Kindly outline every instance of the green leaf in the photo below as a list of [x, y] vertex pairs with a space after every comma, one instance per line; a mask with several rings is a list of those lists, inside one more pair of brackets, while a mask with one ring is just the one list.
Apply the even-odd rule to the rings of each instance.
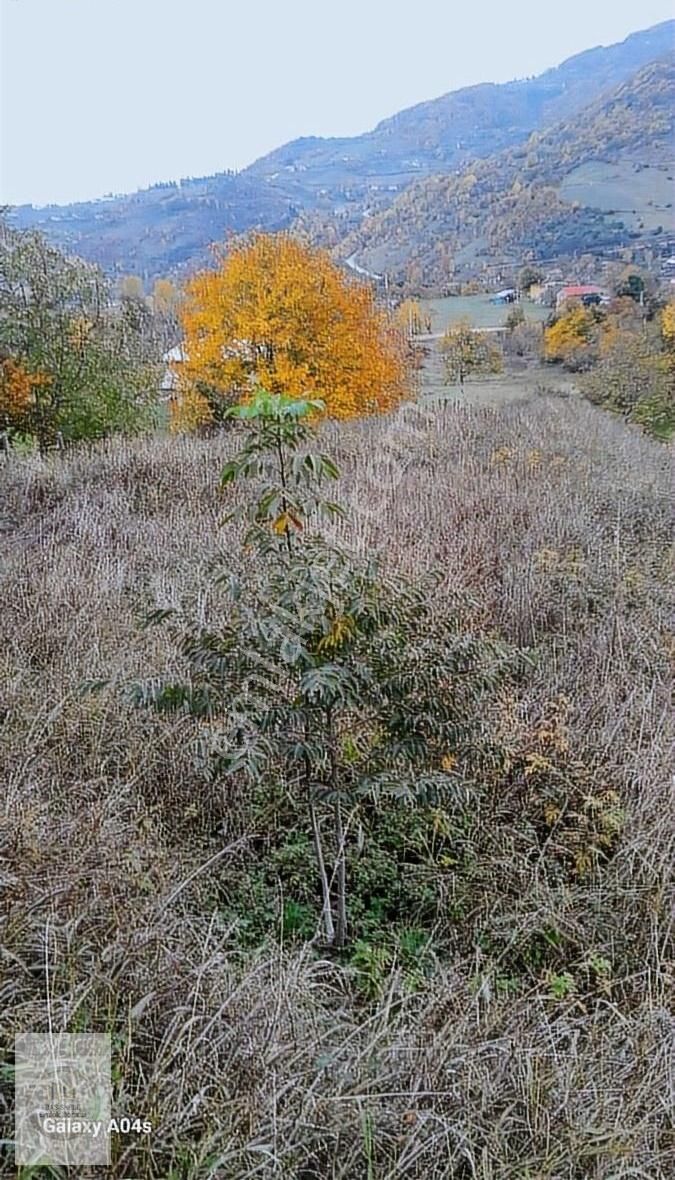
[[238, 476], [240, 468], [239, 462], [236, 460], [232, 460], [225, 465], [221, 473], [221, 486], [224, 486], [234, 481]]

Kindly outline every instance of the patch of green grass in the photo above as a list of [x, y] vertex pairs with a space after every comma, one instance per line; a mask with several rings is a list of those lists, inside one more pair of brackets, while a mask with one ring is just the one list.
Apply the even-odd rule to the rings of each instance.
[[643, 227], [647, 231], [662, 227], [664, 232], [672, 233], [675, 228], [675, 215], [673, 207], [673, 182], [667, 178], [672, 175], [672, 167], [664, 166], [643, 167], [631, 160], [608, 162], [595, 160], [588, 161], [571, 171], [561, 184], [559, 191], [563, 199], [615, 214], [631, 231]]
[[[450, 324], [466, 318], [474, 326], [480, 328], [503, 328], [509, 310], [515, 305], [494, 304], [490, 302], [490, 296], [485, 294], [471, 296], [452, 296], [440, 299], [422, 300], [423, 318], [425, 313], [431, 316], [433, 333], [444, 332]], [[535, 322], [545, 322], [551, 310], [527, 300], [520, 304], [528, 321]]]

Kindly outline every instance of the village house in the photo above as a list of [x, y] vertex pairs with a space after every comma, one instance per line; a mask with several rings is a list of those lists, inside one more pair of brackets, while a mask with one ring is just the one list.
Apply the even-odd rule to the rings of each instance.
[[573, 285], [563, 286], [557, 295], [556, 304], [558, 308], [566, 302], [577, 300], [586, 306], [606, 302], [608, 298], [607, 294], [604, 289], [599, 286], [592, 284]]
[[162, 360], [166, 367], [160, 382], [160, 395], [165, 398], [170, 398], [176, 391], [178, 387], [178, 375], [174, 365], [183, 363], [188, 359], [182, 344], [178, 344], [163, 354]]
[[509, 304], [517, 301], [518, 296], [517, 291], [513, 288], [507, 288], [496, 293], [490, 297], [490, 302], [493, 304]]

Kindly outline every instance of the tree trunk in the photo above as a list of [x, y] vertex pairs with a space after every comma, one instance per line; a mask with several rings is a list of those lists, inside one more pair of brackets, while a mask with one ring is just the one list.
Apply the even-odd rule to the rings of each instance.
[[316, 858], [321, 887], [322, 899], [322, 916], [327, 943], [332, 946], [335, 941], [335, 928], [333, 919], [329, 880], [326, 870], [318, 818], [312, 795], [312, 790], [310, 778], [310, 769], [306, 758], [306, 789]]
[[336, 879], [337, 903], [335, 946], [340, 949], [345, 946], [347, 939], [346, 880], [346, 859], [345, 838], [339, 794], [339, 785], [336, 750], [336, 742], [333, 712], [331, 707], [327, 714], [330, 762], [330, 785], [335, 797], [334, 810], [334, 824], [336, 851], [335, 874]]
[[347, 937], [346, 884], [346, 861], [345, 838], [342, 820], [341, 805], [339, 799], [335, 802], [335, 831], [337, 850], [336, 866], [337, 904], [335, 946], [341, 948], [345, 946]]

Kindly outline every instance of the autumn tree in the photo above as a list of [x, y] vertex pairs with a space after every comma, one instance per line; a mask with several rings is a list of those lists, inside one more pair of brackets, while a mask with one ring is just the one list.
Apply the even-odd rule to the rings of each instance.
[[158, 278], [154, 284], [150, 303], [152, 310], [155, 333], [162, 345], [162, 353], [175, 346], [181, 335], [181, 327], [179, 314], [182, 297], [181, 291], [171, 280], [164, 278]]
[[675, 393], [669, 357], [661, 348], [658, 333], [654, 332], [613, 332], [604, 339], [599, 361], [590, 372], [583, 374], [581, 385], [582, 392], [593, 402], [622, 415], [625, 419], [637, 422], [651, 433], [665, 437], [670, 434], [675, 423]]
[[503, 364], [502, 352], [487, 333], [473, 328], [468, 320], [462, 320], [448, 328], [441, 342], [441, 350], [444, 360], [447, 383], [459, 383], [461, 389], [468, 377], [498, 373], [502, 370]]
[[38, 372], [31, 372], [11, 356], [0, 357], [0, 432], [9, 439], [18, 434], [30, 433], [36, 405], [36, 391], [48, 382], [46, 375]]
[[667, 350], [671, 351], [675, 351], [675, 299], [669, 302], [663, 309], [661, 317], [661, 331], [664, 344]]
[[221, 421], [228, 407], [257, 385], [292, 398], [322, 397], [327, 415], [340, 419], [387, 411], [404, 399], [407, 392], [407, 359], [403, 340], [389, 316], [377, 307], [372, 289], [340, 270], [323, 251], [315, 250], [288, 235], [258, 234], [236, 245], [220, 258], [217, 268], [200, 273], [188, 283], [181, 315], [186, 360], [178, 370], [179, 394], [172, 407], [173, 427], [179, 429]]
[[420, 303], [416, 300], [412, 299], [406, 299], [397, 307], [394, 315], [394, 319], [399, 328], [410, 337], [421, 335], [424, 331], [426, 323]]
[[162, 315], [167, 315], [176, 314], [181, 300], [180, 291], [171, 280], [164, 278], [158, 278], [154, 283], [152, 295], [153, 306], [156, 313]]
[[561, 363], [570, 370], [578, 370], [590, 367], [597, 354], [594, 350], [598, 340], [598, 330], [599, 316], [591, 309], [573, 303], [563, 311], [545, 331], [544, 340], [544, 356], [548, 361]]
[[65, 441], [99, 437], [117, 430], [133, 430], [146, 421], [145, 414], [159, 379], [153, 374], [148, 342], [127, 312], [123, 298], [121, 307], [114, 306], [108, 281], [97, 268], [79, 259], [66, 257], [37, 233], [15, 231], [0, 223], [0, 351], [14, 366], [10, 375], [4, 377], [5, 391], [22, 388], [25, 401], [25, 380], [30, 380], [30, 432], [42, 447], [50, 445], [60, 434]]
[[119, 282], [120, 296], [132, 299], [144, 299], [144, 292], [143, 281], [139, 276], [130, 274], [122, 277]]

